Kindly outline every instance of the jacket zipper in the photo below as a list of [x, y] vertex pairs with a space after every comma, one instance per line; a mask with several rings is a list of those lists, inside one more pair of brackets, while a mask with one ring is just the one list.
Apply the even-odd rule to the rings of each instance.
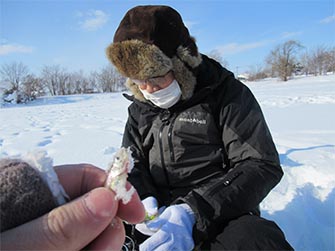
[[159, 145], [160, 151], [161, 163], [166, 179], [168, 187], [169, 185], [170, 187], [170, 183], [167, 170], [166, 169], [165, 161], [164, 157], [163, 140], [163, 132], [164, 128], [166, 125], [167, 124], [166, 121], [164, 121], [161, 126], [159, 132]]
[[[161, 161], [161, 165], [163, 169], [164, 174], [166, 178], [167, 185], [169, 188], [171, 183], [170, 181], [167, 170], [164, 156], [163, 137], [164, 137], [163, 132], [165, 127], [169, 125], [168, 130], [167, 138], [170, 155], [171, 162], [173, 162], [175, 159], [173, 147], [172, 138], [172, 132], [175, 121], [177, 117], [178, 116], [174, 116], [171, 120], [170, 123], [168, 118], [164, 119], [162, 125], [160, 126], [158, 138], [159, 140], [159, 144]], [[169, 190], [169, 194], [170, 198], [173, 196], [170, 189]]]
[[170, 153], [170, 156], [171, 162], [175, 162], [174, 147], [173, 148], [172, 136], [172, 132], [177, 116], [175, 116], [172, 120], [169, 127], [168, 134], [168, 141]]

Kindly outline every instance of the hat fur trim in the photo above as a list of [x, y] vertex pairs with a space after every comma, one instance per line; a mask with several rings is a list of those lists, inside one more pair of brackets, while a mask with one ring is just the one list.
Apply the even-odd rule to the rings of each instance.
[[172, 58], [173, 64], [173, 70], [175, 78], [179, 84], [181, 89], [182, 95], [182, 99], [185, 100], [190, 98], [193, 94], [194, 89], [196, 85], [196, 78], [193, 74], [178, 57], [177, 58], [176, 56]]
[[[173, 70], [175, 78], [179, 84], [181, 89], [182, 95], [182, 100], [185, 100], [189, 98], [193, 95], [193, 93], [196, 83], [196, 78], [193, 74], [178, 57], [172, 57], [173, 67], [172, 71]], [[147, 102], [142, 93], [139, 89], [139, 86], [133, 82], [130, 78], [128, 78], [125, 84], [128, 89], [129, 89], [136, 99], [143, 102]]]
[[164, 75], [172, 69], [172, 64], [171, 59], [164, 54], [157, 46], [148, 44], [143, 42], [139, 40], [133, 39], [135, 40], [128, 40], [120, 42], [112, 43], [106, 50], [107, 58], [112, 62], [122, 75], [134, 79], [144, 80], [150, 78]]
[[177, 54], [182, 61], [187, 63], [191, 68], [195, 68], [199, 66], [202, 61], [202, 58], [200, 54], [199, 53], [195, 56], [192, 56], [190, 52], [188, 47], [179, 46], [177, 49]]
[[136, 99], [142, 102], [147, 102], [139, 88], [139, 86], [133, 82], [130, 78], [127, 78], [126, 82], [125, 83], [126, 86], [134, 96]]
[[113, 63], [120, 73], [128, 78], [125, 84], [128, 89], [133, 93], [134, 97], [140, 101], [145, 102], [147, 101], [139, 89], [138, 85], [132, 82], [131, 79], [136, 79], [143, 80], [154, 77], [165, 75], [168, 71], [172, 70], [176, 79], [180, 86], [182, 93], [182, 99], [185, 100], [192, 96], [196, 83], [196, 77], [190, 69], [191, 67], [193, 69], [200, 65], [202, 58], [200, 54], [196, 56], [192, 56], [188, 48], [182, 46], [178, 46], [176, 55], [171, 58], [167, 57], [157, 46], [145, 43], [139, 40], [134, 39], [113, 43], [106, 49], [106, 53], [109, 60]]

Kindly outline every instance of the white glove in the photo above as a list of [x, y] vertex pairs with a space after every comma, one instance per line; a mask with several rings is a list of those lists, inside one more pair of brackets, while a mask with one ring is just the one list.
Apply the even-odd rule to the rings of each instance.
[[195, 221], [195, 216], [191, 208], [185, 203], [183, 204], [173, 205], [168, 207], [155, 219], [151, 220], [146, 223], [146, 227], [150, 230], [154, 232], [154, 234], [140, 245], [140, 251], [150, 251], [154, 250], [157, 251], [178, 250], [189, 251], [193, 250], [194, 246], [194, 241], [192, 236], [192, 232]]
[[158, 211], [158, 203], [155, 197], [150, 196], [143, 200], [142, 201], [142, 205], [143, 203], [146, 212], [146, 216], [144, 221], [142, 223], [136, 224], [135, 228], [140, 232], [145, 235], [151, 236], [152, 235], [156, 232], [151, 230], [147, 227], [146, 223], [153, 219], [155, 219], [160, 213], [160, 212], [164, 211], [165, 207], [161, 207]]
[[149, 218], [156, 216], [158, 212], [158, 203], [156, 199], [152, 196], [150, 196], [143, 200], [142, 201], [142, 205], [143, 203], [146, 213], [146, 219], [145, 219], [146, 221], [148, 217]]

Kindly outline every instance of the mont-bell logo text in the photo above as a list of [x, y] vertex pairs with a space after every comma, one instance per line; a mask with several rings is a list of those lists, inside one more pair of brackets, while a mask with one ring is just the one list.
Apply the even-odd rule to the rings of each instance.
[[205, 119], [191, 118], [182, 117], [180, 118], [179, 119], [180, 122], [185, 122], [195, 124], [205, 125], [206, 124], [206, 120]]

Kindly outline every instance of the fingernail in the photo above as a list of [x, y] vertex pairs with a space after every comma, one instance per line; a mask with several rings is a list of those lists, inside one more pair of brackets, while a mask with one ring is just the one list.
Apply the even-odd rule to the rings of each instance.
[[113, 229], [120, 229], [121, 225], [120, 224], [120, 220], [116, 219], [118, 218], [113, 218], [112, 222], [110, 223], [112, 224], [110, 224]]
[[113, 194], [109, 191], [103, 188], [99, 188], [94, 190], [93, 190], [87, 194], [84, 198], [84, 203], [86, 207], [91, 213], [93, 216], [99, 219], [110, 218], [115, 216], [117, 207], [118, 205], [114, 198]]

